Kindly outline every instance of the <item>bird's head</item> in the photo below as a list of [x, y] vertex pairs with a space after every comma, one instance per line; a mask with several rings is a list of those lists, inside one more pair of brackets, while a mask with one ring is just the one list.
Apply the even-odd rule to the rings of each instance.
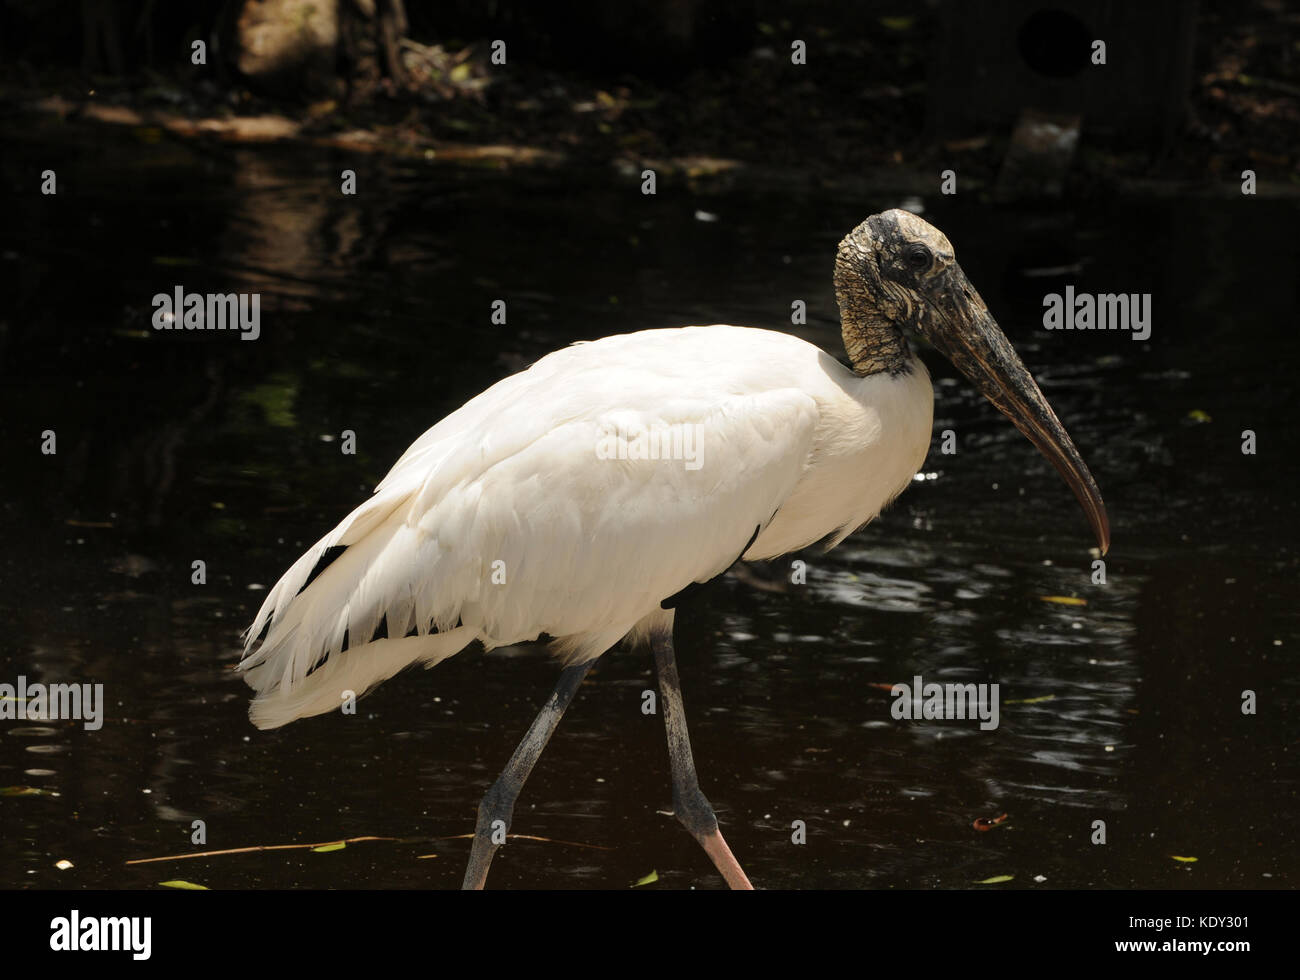
[[842, 240], [837, 253], [834, 282], [841, 315], [846, 349], [858, 374], [903, 370], [911, 358], [902, 331], [917, 333], [945, 355], [1053, 464], [1080, 501], [1104, 555], [1109, 545], [1109, 522], [1098, 487], [1069, 436], [1028, 371], [957, 262], [950, 242], [939, 230], [911, 212], [895, 209], [869, 217]]

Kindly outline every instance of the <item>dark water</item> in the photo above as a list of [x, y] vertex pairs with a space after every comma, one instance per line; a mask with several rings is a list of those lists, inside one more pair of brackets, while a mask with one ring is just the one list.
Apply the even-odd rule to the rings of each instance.
[[[357, 717], [323, 716], [261, 734], [246, 721], [247, 689], [230, 669], [262, 589], [369, 491], [412, 438], [481, 389], [561, 344], [643, 327], [719, 321], [789, 329], [839, 354], [828, 272], [836, 240], [867, 214], [905, 202], [899, 194], [666, 189], [653, 199], [602, 174], [536, 176], [454, 171], [313, 152], [180, 146], [152, 134], [31, 128], [6, 132], [0, 357], [4, 535], [0, 680], [103, 682], [109, 710], [101, 731], [66, 722], [0, 722], [0, 785], [42, 792], [0, 796], [0, 887], [148, 887], [176, 877], [215, 887], [454, 887], [463, 871], [476, 804], [556, 678], [539, 649], [464, 653], [433, 671], [403, 674], [362, 702]], [[1297, 642], [1296, 201], [1204, 196], [1116, 200], [1058, 212], [995, 210], [971, 196], [923, 202], [1054, 403], [1102, 486], [1114, 526], [1105, 586], [1090, 584], [1090, 533], [1071, 495], [1045, 461], [936, 354], [925, 354], [937, 381], [936, 430], [955, 429], [959, 454], [932, 452], [920, 480], [876, 523], [833, 552], [808, 551], [809, 585], [777, 592], [728, 575], [678, 615], [678, 653], [698, 765], [732, 847], [759, 887], [959, 888], [1007, 874], [1006, 887], [1294, 887], [1296, 879]], [[498, 855], [488, 883], [500, 887], [623, 887], [656, 870], [662, 887], [720, 887], [708, 860], [671, 817], [662, 722], [639, 711], [653, 674], [648, 654], [614, 651], [593, 672], [521, 797], [512, 830], [551, 841], [517, 840]], [[150, 297], [179, 283], [192, 291], [260, 291], [263, 336], [158, 334], [148, 328]], [[1088, 290], [1152, 293], [1153, 337], [1043, 332], [1041, 296], [1069, 281]], [[968, 722], [896, 723], [885, 686], [914, 677], [1001, 684], [1001, 727], [987, 734]], [[128, 859], [362, 836], [394, 837], [330, 853], [266, 852], [139, 866]], [[342, 168], [358, 170], [359, 196], [337, 194]], [[36, 174], [57, 171], [59, 196], [41, 197]], [[789, 327], [790, 302], [807, 300], [809, 325]], [[1077, 274], [1027, 277], [1023, 270], [1079, 264]], [[356, 431], [355, 457], [321, 437]], [[508, 327], [488, 322], [495, 298], [509, 301]], [[57, 456], [38, 451], [44, 429], [57, 432]], [[1007, 813], [998, 829], [977, 833], [972, 821]], [[1255, 430], [1259, 453], [1242, 455], [1241, 430]], [[193, 560], [207, 562], [208, 584], [190, 584]], [[207, 845], [190, 844], [192, 821], [206, 822]], [[1242, 715], [1242, 691], [1256, 692], [1258, 713]], [[806, 822], [807, 844], [791, 844], [792, 821]], [[1105, 821], [1107, 843], [1091, 844], [1094, 821]], [[1042, 601], [1058, 595], [1087, 599], [1084, 607]], [[784, 563], [758, 581], [784, 581]]]

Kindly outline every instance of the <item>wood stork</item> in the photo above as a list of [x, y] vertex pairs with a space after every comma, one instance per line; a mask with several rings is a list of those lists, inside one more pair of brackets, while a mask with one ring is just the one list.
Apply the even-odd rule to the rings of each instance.
[[[947, 237], [911, 212], [892, 210], [868, 218], [839, 243], [833, 279], [851, 371], [816, 346], [779, 332], [725, 325], [650, 330], [572, 345], [497, 383], [428, 430], [411, 445], [367, 500], [295, 562], [268, 594], [248, 632], [240, 671], [257, 693], [249, 713], [264, 730], [334, 709], [414, 663], [431, 667], [478, 640], [486, 649], [546, 637], [564, 666], [554, 691], [481, 804], [464, 887], [481, 888], [521, 788], [592, 663], [623, 638], [650, 645], [656, 664], [671, 762], [674, 811], [732, 888], [751, 888], [697, 782], [672, 645], [673, 612], [682, 592], [722, 573], [737, 560], [771, 559], [829, 537], [831, 547], [871, 520], [905, 488], [923, 464], [931, 438], [933, 394], [927, 370], [910, 349], [903, 330], [916, 331], [943, 353], [1050, 459], [1078, 497], [1104, 554], [1110, 536], [1099, 488], [1062, 425], [957, 262]], [[648, 452], [644, 435], [670, 433]]]

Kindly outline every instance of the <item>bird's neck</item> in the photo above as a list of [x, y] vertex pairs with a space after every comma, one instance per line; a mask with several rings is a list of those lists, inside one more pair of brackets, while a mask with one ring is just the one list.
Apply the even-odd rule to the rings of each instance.
[[851, 241], [847, 240], [841, 244], [834, 277], [836, 297], [840, 312], [843, 342], [855, 374], [864, 377], [883, 372], [893, 375], [909, 371], [912, 357], [908, 342], [899, 328], [880, 311], [876, 298], [871, 295], [862, 277], [850, 273], [846, 267], [850, 263], [859, 260], [851, 254]]
[[908, 343], [900, 329], [882, 316], [865, 314], [841, 301], [841, 321], [843, 342], [855, 374], [862, 377], [884, 372], [893, 375], [909, 371], [912, 357]]

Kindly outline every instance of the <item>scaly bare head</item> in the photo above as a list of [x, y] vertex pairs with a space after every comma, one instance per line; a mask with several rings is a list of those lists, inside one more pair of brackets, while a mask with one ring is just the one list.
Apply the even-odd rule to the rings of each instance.
[[1053, 464], [1080, 501], [1103, 554], [1108, 550], [1110, 533], [1107, 514], [1098, 487], [1069, 436], [1028, 371], [956, 261], [952, 245], [939, 230], [911, 212], [895, 209], [870, 217], [843, 239], [838, 249], [834, 281], [841, 314], [846, 349], [858, 374], [902, 370], [908, 353], [902, 331], [912, 331], [926, 339], [958, 368]]

